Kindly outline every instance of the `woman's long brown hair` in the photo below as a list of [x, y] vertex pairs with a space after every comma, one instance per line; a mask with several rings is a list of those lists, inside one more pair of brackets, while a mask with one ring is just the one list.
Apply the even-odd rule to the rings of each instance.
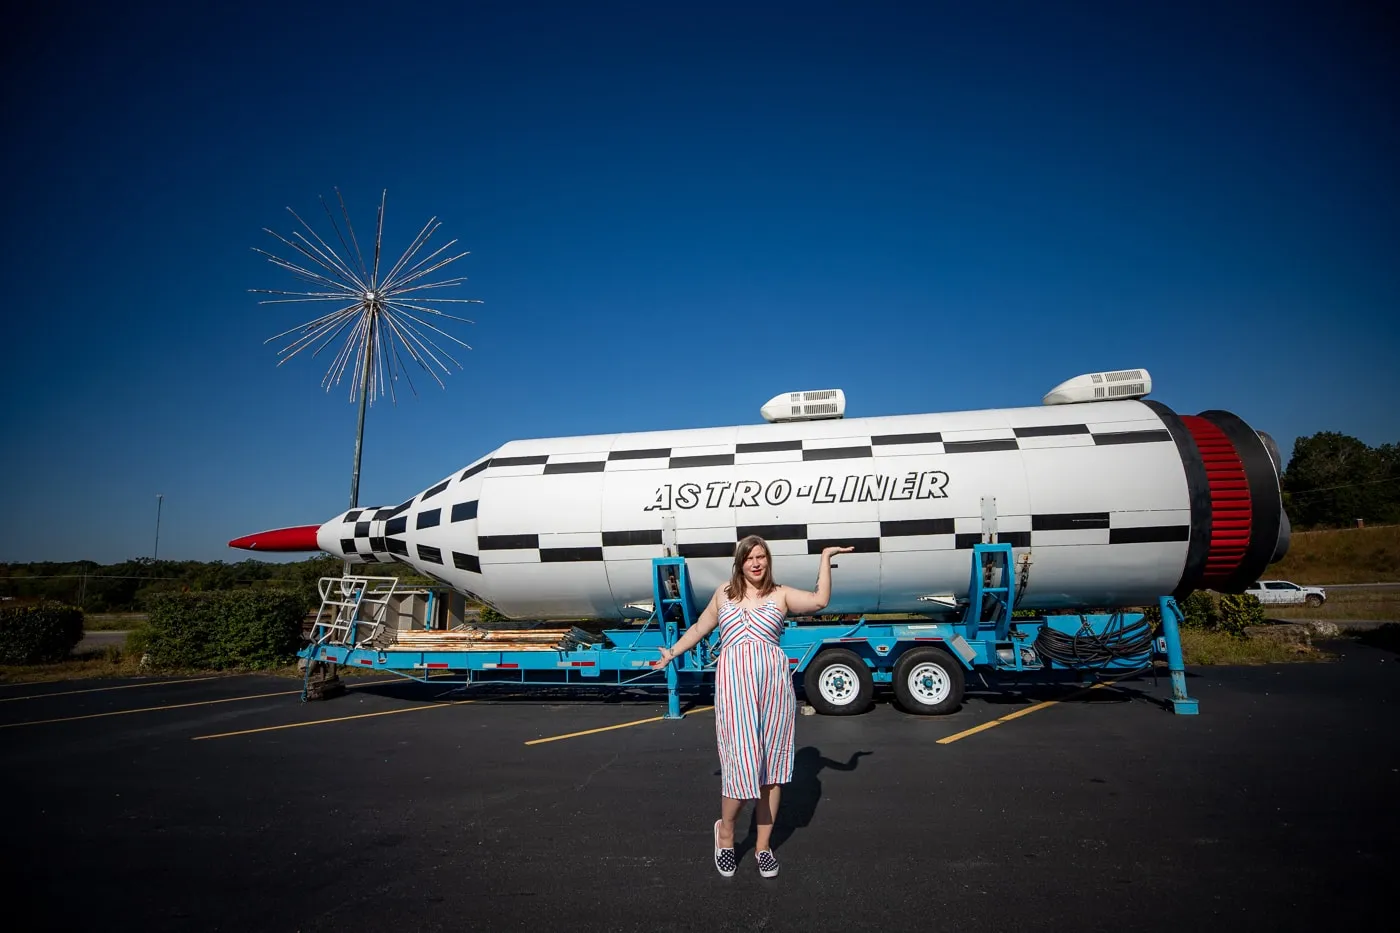
[[772, 553], [765, 540], [758, 535], [750, 535], [739, 541], [736, 547], [731, 579], [726, 590], [729, 599], [736, 601], [743, 599], [746, 592], [747, 579], [743, 570], [743, 566], [754, 547], [762, 547], [769, 558], [764, 575], [757, 586], [758, 594], [761, 598], [768, 595], [776, 588], [772, 576]]

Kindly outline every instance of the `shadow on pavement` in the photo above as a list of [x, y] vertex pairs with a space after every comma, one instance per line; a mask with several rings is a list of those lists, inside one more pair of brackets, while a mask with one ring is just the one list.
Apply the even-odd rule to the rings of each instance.
[[1394, 623], [1387, 623], [1376, 628], [1358, 632], [1353, 637], [1362, 644], [1394, 653], [1400, 653], [1400, 624]]
[[[523, 706], [556, 704], [564, 702], [584, 702], [606, 706], [664, 704], [667, 700], [665, 690], [612, 685], [561, 684], [557, 685], [529, 685], [505, 682], [480, 683], [468, 685], [449, 682], [402, 680], [366, 684], [357, 678], [346, 677], [343, 682], [356, 693], [414, 702], [433, 702], [471, 700], [481, 703], [519, 704]], [[682, 713], [713, 702], [713, 690], [691, 690], [680, 693], [680, 704]]]
[[[825, 769], [846, 772], [855, 771], [860, 758], [874, 754], [867, 751], [854, 752], [845, 763], [825, 757], [817, 747], [805, 746], [795, 751], [792, 781], [782, 787], [778, 813], [771, 838], [771, 845], [776, 851], [796, 831], [810, 826], [822, 797], [822, 783], [818, 775]], [[736, 855], [741, 856], [753, 850], [757, 832], [757, 816], [753, 804], [747, 804], [750, 814], [749, 828], [742, 839], [736, 839]]]

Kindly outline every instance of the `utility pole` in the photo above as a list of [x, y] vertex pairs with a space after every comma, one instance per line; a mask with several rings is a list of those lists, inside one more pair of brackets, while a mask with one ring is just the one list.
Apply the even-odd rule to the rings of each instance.
[[163, 494], [157, 494], [158, 505], [157, 514], [155, 540], [155, 545], [153, 553], [153, 561], [157, 559], [158, 555], [159, 538], [161, 509], [163, 498]]

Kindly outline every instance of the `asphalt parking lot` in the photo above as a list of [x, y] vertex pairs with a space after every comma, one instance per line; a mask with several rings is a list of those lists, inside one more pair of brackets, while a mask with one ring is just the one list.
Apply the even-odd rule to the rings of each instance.
[[1400, 783], [1399, 655], [1348, 643], [1339, 662], [1324, 664], [1194, 670], [1189, 683], [1202, 715], [1179, 718], [1163, 710], [1169, 683], [1147, 679], [1074, 694], [1064, 689], [978, 695], [951, 717], [913, 718], [885, 702], [859, 718], [798, 717], [796, 774], [785, 790], [775, 838], [782, 875], [761, 880], [753, 863], [750, 829], [734, 879], [718, 877], [709, 860], [719, 783], [712, 717], [700, 697], [683, 721], [660, 720], [664, 699], [640, 694], [599, 696], [492, 691], [457, 698], [438, 685], [356, 683], [343, 698], [302, 705], [297, 681], [258, 676], [0, 686], [0, 788], [10, 805], [3, 886], [26, 929], [255, 930], [847, 930], [1049, 930], [1312, 929], [1382, 916], [1396, 855]]

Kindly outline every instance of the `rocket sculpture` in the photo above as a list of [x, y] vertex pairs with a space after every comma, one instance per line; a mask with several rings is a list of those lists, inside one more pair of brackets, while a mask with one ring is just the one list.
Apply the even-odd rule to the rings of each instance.
[[1200, 588], [1239, 593], [1287, 551], [1289, 526], [1281, 504], [1278, 448], [1228, 411], [1181, 415], [1155, 401], [1143, 401], [1152, 384], [1143, 369], [1081, 375], [1058, 386], [1036, 407], [846, 419], [841, 389], [783, 394], [763, 407], [765, 423], [700, 429], [511, 441], [396, 506], [351, 509], [323, 524], [275, 530], [235, 539], [230, 546], [260, 551], [319, 551], [361, 563], [399, 561], [517, 619], [617, 619], [643, 616], [652, 595], [651, 559], [669, 554], [685, 557], [699, 599], [728, 578], [736, 540], [755, 533], [769, 541], [777, 581], [811, 587], [823, 546], [854, 546], [839, 561], [829, 613], [920, 612], [954, 606], [968, 591], [971, 546], [987, 540], [1012, 544], [1023, 609], [1135, 607]]

